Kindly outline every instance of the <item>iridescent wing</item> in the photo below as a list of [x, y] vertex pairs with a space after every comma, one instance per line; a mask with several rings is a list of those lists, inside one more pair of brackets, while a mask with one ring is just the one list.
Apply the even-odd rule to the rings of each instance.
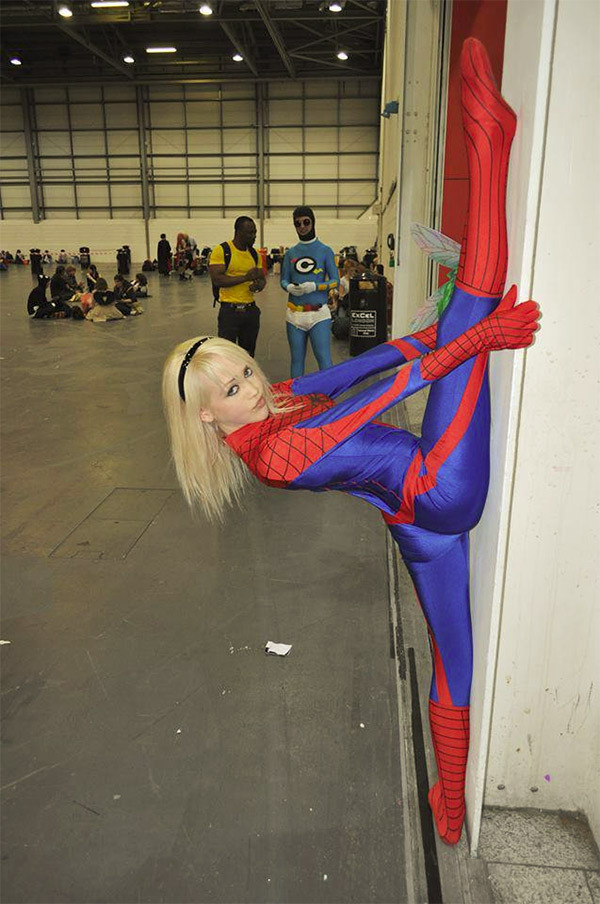
[[409, 327], [410, 334], [420, 331], [437, 321], [439, 315], [438, 310], [438, 305], [444, 296], [445, 286], [441, 286], [431, 295], [426, 300], [416, 313]]
[[451, 269], [457, 267], [459, 260], [461, 246], [457, 242], [438, 231], [420, 224], [415, 223], [411, 225], [411, 233], [414, 240], [420, 249], [436, 262]]

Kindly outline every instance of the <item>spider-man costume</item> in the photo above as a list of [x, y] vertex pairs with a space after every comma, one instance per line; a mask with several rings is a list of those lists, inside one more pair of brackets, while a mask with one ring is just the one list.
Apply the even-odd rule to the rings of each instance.
[[[416, 334], [380, 345], [365, 354], [324, 371], [274, 385], [275, 393], [286, 395], [296, 407], [283, 414], [238, 429], [226, 441], [263, 483], [288, 489], [341, 490], [363, 498], [380, 509], [408, 568], [429, 627], [434, 665], [430, 699], [430, 722], [439, 776], [428, 796], [440, 836], [448, 843], [458, 842], [464, 818], [464, 783], [469, 741], [469, 702], [472, 667], [472, 642], [469, 603], [469, 532], [481, 516], [488, 488], [490, 419], [486, 353], [493, 348], [522, 347], [523, 331], [531, 330], [532, 302], [512, 309], [516, 293], [510, 292], [501, 304], [507, 261], [505, 205], [509, 152], [516, 125], [515, 115], [498, 93], [485, 50], [479, 42], [470, 38], [464, 45], [461, 60], [463, 121], [469, 165], [470, 191], [467, 221], [454, 293], [438, 324]], [[387, 408], [428, 384], [432, 384], [420, 437], [374, 420]], [[332, 400], [369, 376], [408, 362], [413, 362], [340, 403]]]

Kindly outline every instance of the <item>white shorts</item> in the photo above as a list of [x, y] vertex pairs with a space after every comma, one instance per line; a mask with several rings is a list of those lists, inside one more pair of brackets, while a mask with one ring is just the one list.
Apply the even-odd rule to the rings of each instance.
[[293, 311], [288, 308], [286, 310], [286, 321], [298, 329], [309, 332], [317, 323], [326, 320], [331, 320], [331, 313], [329, 307], [325, 304], [317, 310], [303, 312]]

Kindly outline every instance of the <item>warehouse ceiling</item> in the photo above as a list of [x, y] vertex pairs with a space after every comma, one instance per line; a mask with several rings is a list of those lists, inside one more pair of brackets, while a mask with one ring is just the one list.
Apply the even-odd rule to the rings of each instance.
[[[55, 0], [0, 0], [1, 77], [6, 86], [100, 83], [142, 84], [307, 79], [371, 78], [381, 76], [387, 0], [342, 0], [336, 5], [327, 0], [206, 0], [132, 0], [126, 5], [95, 8], [89, 0], [72, 0], [66, 4]], [[175, 52], [148, 53], [146, 47], [175, 47]], [[59, 14], [59, 8], [65, 6], [73, 13], [68, 19]], [[208, 6], [213, 12], [204, 16], [199, 7]], [[338, 59], [339, 52], [346, 52], [348, 59]], [[244, 58], [235, 62], [234, 53]], [[329, 7], [342, 7], [336, 12]]]

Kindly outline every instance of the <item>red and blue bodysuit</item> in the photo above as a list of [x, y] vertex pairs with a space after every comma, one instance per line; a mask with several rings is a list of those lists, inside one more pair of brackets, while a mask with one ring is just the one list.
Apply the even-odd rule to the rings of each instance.
[[[469, 600], [469, 533], [481, 516], [488, 489], [490, 414], [487, 360], [489, 348], [511, 347], [510, 333], [519, 329], [510, 296], [499, 304], [504, 288], [507, 258], [505, 203], [509, 151], [516, 125], [515, 116], [498, 92], [482, 44], [470, 38], [464, 45], [461, 62], [463, 119], [469, 164], [470, 192], [467, 222], [454, 294], [439, 323], [417, 334], [386, 343], [340, 365], [273, 386], [277, 396], [290, 401], [290, 409], [259, 423], [246, 425], [228, 436], [226, 441], [263, 483], [288, 489], [339, 490], [358, 496], [380, 509], [407, 566], [428, 624], [433, 653], [433, 676], [430, 694], [430, 721], [439, 779], [428, 795], [439, 834], [448, 843], [458, 842], [464, 818], [464, 786], [469, 737], [469, 702], [472, 671], [472, 641]], [[431, 386], [420, 437], [376, 420], [383, 411], [427, 385]], [[406, 365], [340, 402], [335, 399], [370, 376]]]

